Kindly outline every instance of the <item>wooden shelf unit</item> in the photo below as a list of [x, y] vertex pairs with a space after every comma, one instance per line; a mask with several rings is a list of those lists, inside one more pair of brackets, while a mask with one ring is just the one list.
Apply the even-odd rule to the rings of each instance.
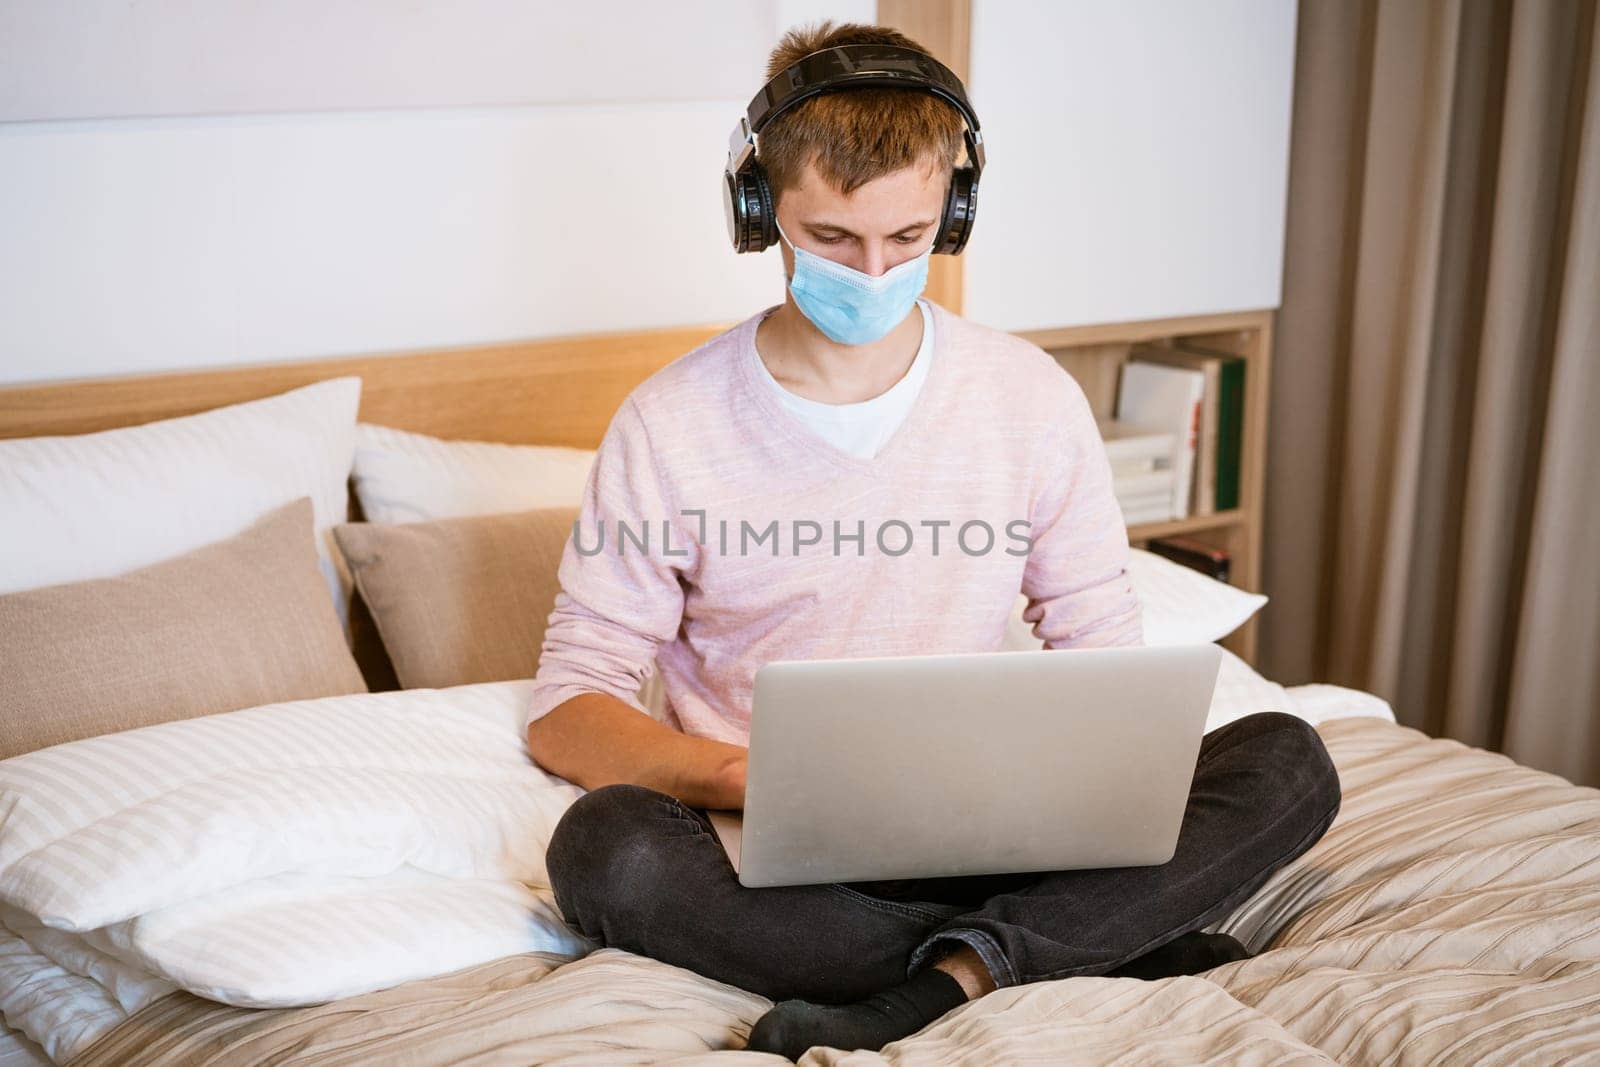
[[[1262, 529], [1262, 505], [1273, 320], [1273, 311], [1264, 310], [1103, 325], [1023, 331], [1017, 333], [1048, 351], [1081, 384], [1097, 418], [1109, 418], [1114, 410], [1118, 374], [1133, 345], [1140, 342], [1184, 340], [1213, 350], [1231, 352], [1246, 358], [1244, 413], [1239, 507], [1215, 514], [1165, 522], [1130, 525], [1129, 542], [1143, 548], [1154, 538], [1184, 535], [1227, 550], [1231, 555], [1231, 584], [1248, 591], [1260, 592]], [[1254, 667], [1260, 614], [1221, 643]]]

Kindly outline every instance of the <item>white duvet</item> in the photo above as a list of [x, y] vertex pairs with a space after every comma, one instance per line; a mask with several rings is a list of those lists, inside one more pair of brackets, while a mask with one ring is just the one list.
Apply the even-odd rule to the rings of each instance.
[[[177, 989], [237, 1006], [270, 1007], [321, 1003], [536, 950], [576, 956], [591, 948], [559, 921], [547, 888], [544, 853], [549, 834], [579, 790], [530, 763], [521, 729], [531, 682], [515, 681], [442, 689], [355, 695], [267, 706], [83, 740], [0, 762], [0, 1013], [61, 1063], [142, 1006]], [[1391, 715], [1382, 700], [1326, 685], [1285, 691], [1226, 654], [1208, 726], [1272, 707], [1316, 721], [1334, 715]]]

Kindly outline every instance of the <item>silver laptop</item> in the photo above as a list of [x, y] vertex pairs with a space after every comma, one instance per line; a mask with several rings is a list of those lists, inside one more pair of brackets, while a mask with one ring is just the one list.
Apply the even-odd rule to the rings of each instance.
[[709, 813], [743, 886], [752, 887], [1163, 864], [1175, 850], [1222, 653], [1217, 645], [1029, 651], [772, 662], [755, 675], [745, 813]]

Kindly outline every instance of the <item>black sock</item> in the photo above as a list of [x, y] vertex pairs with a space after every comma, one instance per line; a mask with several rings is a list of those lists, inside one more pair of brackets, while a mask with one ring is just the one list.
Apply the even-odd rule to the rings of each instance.
[[747, 1047], [754, 1051], [774, 1052], [795, 1061], [814, 1045], [845, 1049], [879, 1049], [889, 1043], [913, 1033], [968, 999], [955, 977], [930, 965], [901, 985], [857, 1003], [837, 1006], [816, 1004], [800, 1000], [781, 1001], [758, 1020], [751, 1031]]
[[1145, 979], [1155, 979], [1183, 975], [1195, 975], [1232, 961], [1249, 958], [1250, 954], [1238, 940], [1227, 934], [1211, 934], [1194, 930], [1106, 973], [1105, 977], [1131, 977]]

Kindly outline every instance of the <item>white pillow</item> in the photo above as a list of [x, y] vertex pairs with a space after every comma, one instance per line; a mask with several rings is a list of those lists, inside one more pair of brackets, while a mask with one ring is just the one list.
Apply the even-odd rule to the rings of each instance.
[[353, 476], [356, 493], [368, 522], [388, 524], [426, 521], [463, 516], [579, 505], [595, 451], [555, 446], [530, 446], [471, 441], [451, 441], [363, 422], [357, 426]]
[[1265, 595], [1245, 591], [1216, 580], [1152, 552], [1131, 548], [1129, 571], [1133, 585], [1144, 607], [1145, 644], [1151, 645], [1196, 644], [1217, 641], [1236, 630], [1268, 602]]
[[544, 859], [550, 833], [581, 789], [541, 771], [528, 758], [523, 725], [532, 682], [520, 681], [363, 694], [275, 704], [75, 741], [0, 761], [0, 921], [26, 940], [37, 924], [81, 936], [86, 947], [213, 999], [246, 1006], [310, 1004], [382, 988], [517, 953], [539, 951], [579, 954], [584, 947], [550, 907]]
[[[1144, 549], [1130, 549], [1129, 576], [1143, 607], [1144, 643], [1148, 646], [1211, 643], [1235, 631], [1269, 600], [1265, 595], [1247, 592], [1213, 579]], [[1015, 602], [1003, 648], [1009, 650], [1034, 650], [1044, 646], [1021, 615], [1029, 601], [1021, 593]]]
[[349, 580], [332, 547], [330, 527], [346, 520], [349, 478], [361, 379], [342, 376], [275, 396], [142, 425], [79, 435], [47, 436], [0, 441], [0, 593], [121, 574], [232, 536], [267, 513], [302, 496], [311, 497], [321, 567], [346, 627]]
[[1300, 684], [1285, 690], [1294, 704], [1294, 714], [1314, 724], [1336, 718], [1355, 717], [1376, 717], [1392, 722], [1398, 722], [1391, 705], [1387, 701], [1373, 693], [1326, 683]]
[[1260, 674], [1242, 659], [1224, 647], [1205, 727], [1207, 733], [1244, 716], [1265, 711], [1278, 711], [1304, 718], [1298, 705], [1284, 687]]

